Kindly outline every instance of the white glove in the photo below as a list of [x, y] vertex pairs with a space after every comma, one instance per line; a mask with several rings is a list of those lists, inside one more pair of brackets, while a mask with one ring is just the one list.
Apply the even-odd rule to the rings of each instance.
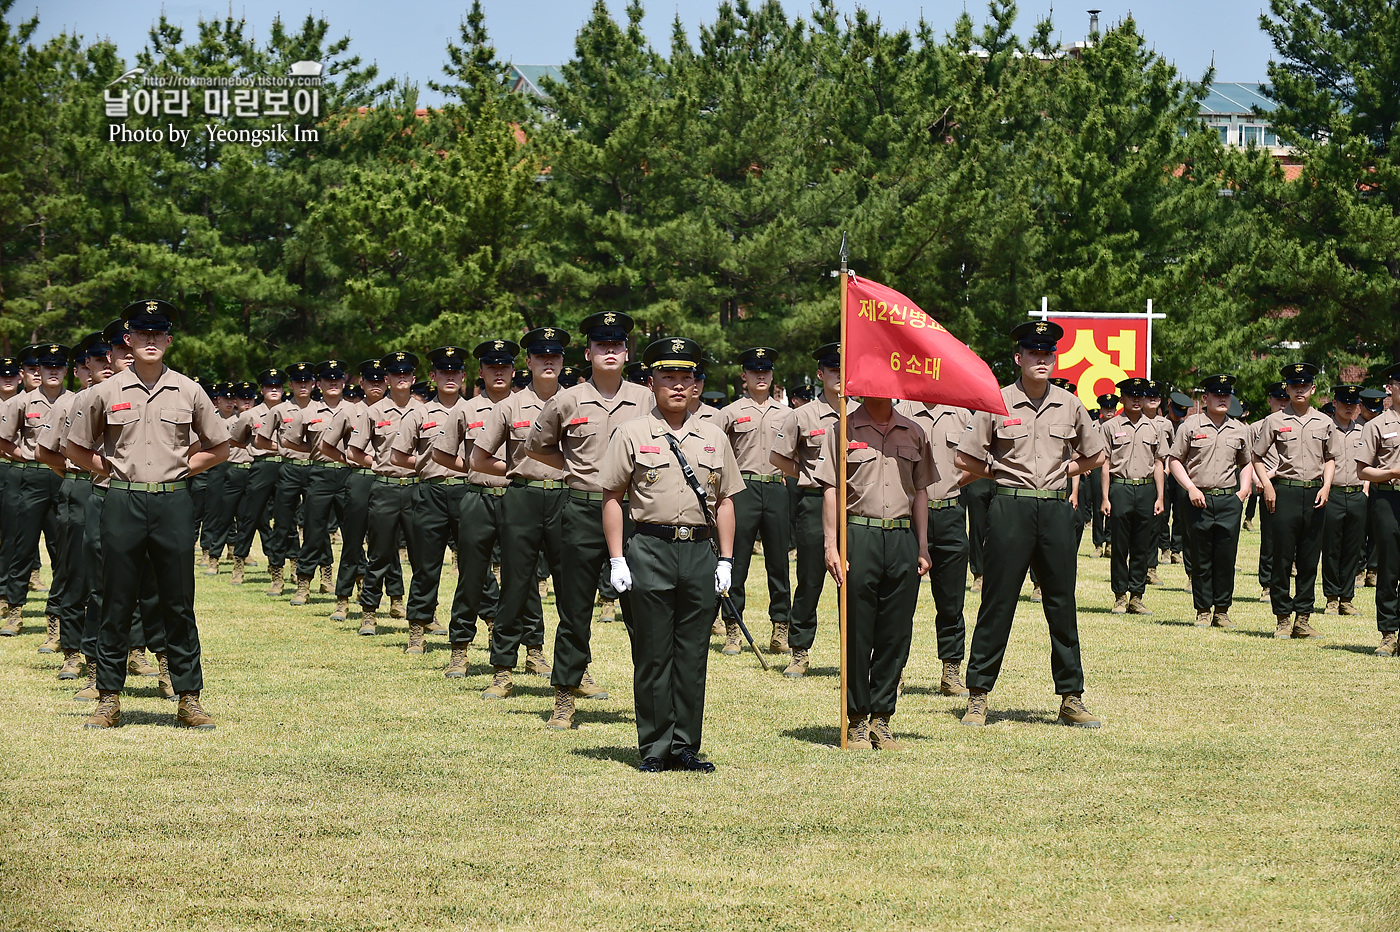
[[728, 558], [720, 558], [717, 564], [715, 574], [715, 581], [716, 593], [719, 595], [725, 594], [729, 590], [732, 576], [732, 559]]
[[625, 558], [610, 558], [610, 574], [612, 586], [619, 592], [624, 592], [630, 590], [632, 586], [632, 577]]

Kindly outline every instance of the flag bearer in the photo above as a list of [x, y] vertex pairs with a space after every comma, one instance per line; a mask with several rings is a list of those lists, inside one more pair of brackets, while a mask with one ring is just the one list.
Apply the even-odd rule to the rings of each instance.
[[1159, 519], [1164, 510], [1164, 481], [1162, 459], [1167, 443], [1156, 423], [1145, 415], [1143, 404], [1148, 386], [1147, 379], [1130, 378], [1117, 383], [1124, 411], [1102, 424], [1101, 433], [1109, 461], [1101, 470], [1100, 495], [1102, 515], [1108, 519], [1111, 536], [1111, 587], [1115, 597], [1112, 613], [1152, 614], [1143, 603], [1151, 551], [1156, 548]]

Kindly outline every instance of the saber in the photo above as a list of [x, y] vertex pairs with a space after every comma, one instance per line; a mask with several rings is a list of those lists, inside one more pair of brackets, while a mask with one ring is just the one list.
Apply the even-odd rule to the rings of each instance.
[[760, 661], [762, 668], [766, 671], [771, 668], [756, 644], [755, 640], [741, 617], [728, 593], [720, 595], [721, 605], [726, 608], [734, 618], [742, 633]]

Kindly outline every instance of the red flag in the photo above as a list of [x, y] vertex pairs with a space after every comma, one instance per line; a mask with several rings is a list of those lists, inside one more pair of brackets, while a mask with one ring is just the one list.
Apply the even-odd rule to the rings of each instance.
[[846, 346], [843, 353], [847, 394], [939, 403], [1002, 414], [1008, 414], [997, 381], [986, 363], [907, 297], [883, 285], [851, 275], [848, 282], [846, 310]]

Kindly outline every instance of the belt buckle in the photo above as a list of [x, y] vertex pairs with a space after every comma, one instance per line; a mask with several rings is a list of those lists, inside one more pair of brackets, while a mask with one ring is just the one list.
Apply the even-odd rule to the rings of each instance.
[[692, 528], [688, 526], [678, 526], [676, 529], [675, 540], [688, 541], [692, 539], [693, 533]]
[[883, 518], [881, 521], [880, 527], [883, 529], [892, 529], [894, 526], [893, 519]]

